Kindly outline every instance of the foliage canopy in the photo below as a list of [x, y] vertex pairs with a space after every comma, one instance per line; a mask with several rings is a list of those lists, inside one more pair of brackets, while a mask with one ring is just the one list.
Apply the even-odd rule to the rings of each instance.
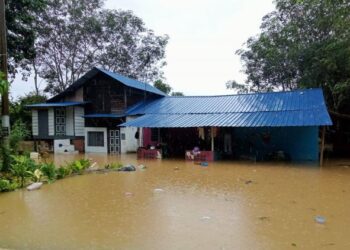
[[156, 36], [153, 31], [145, 27], [144, 22], [130, 11], [104, 9], [102, 0], [83, 0], [79, 1], [69, 0], [47, 0], [47, 7], [38, 17], [36, 22], [37, 38], [35, 44], [36, 57], [33, 63], [33, 67], [41, 78], [46, 80], [48, 84], [44, 91], [54, 94], [61, 92], [91, 68], [97, 66], [143, 81], [153, 81], [162, 77], [161, 67], [165, 65], [165, 47], [168, 41], [168, 36]]
[[291, 90], [297, 88], [322, 87], [324, 91], [329, 108], [339, 112], [350, 113], [350, 6], [349, 1], [341, 0], [276, 0], [276, 10], [266, 15], [263, 19], [261, 26], [261, 33], [254, 37], [249, 38], [246, 44], [246, 48], [237, 51], [244, 64], [244, 71], [248, 76], [247, 80], [252, 91]]

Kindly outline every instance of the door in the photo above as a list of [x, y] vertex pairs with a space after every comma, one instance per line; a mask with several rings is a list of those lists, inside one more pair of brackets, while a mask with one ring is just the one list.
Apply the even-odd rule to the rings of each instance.
[[48, 110], [38, 110], [38, 120], [39, 130], [38, 128], [39, 136], [42, 137], [48, 137]]
[[55, 135], [66, 135], [66, 112], [65, 108], [56, 108], [55, 111]]
[[120, 131], [118, 130], [109, 130], [109, 152], [112, 154], [119, 154], [120, 152]]

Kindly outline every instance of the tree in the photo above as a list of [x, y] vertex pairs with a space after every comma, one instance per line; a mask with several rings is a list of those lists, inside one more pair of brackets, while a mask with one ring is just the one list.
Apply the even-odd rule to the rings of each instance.
[[171, 96], [184, 96], [183, 92], [173, 92], [172, 91]]
[[276, 0], [276, 10], [266, 15], [263, 19], [261, 27], [261, 32], [258, 36], [247, 39], [246, 48], [237, 51], [244, 64], [244, 70], [248, 77], [247, 81], [253, 91], [291, 90], [296, 88], [315, 87], [322, 87], [324, 91], [329, 108], [338, 112], [350, 113], [350, 6], [348, 1], [340, 0]]
[[142, 20], [129, 11], [103, 9], [103, 2], [99, 0], [83, 0], [79, 1], [71, 0], [48, 0], [48, 6], [37, 21], [38, 38], [35, 45], [37, 55], [33, 64], [39, 76], [49, 83], [44, 91], [56, 94], [64, 90], [83, 74], [94, 66], [99, 66], [109, 70], [117, 72], [130, 77], [145, 81], [152, 81], [162, 76], [161, 68], [164, 64], [165, 48], [168, 40], [168, 36], [157, 36], [150, 30], [146, 28]]
[[238, 93], [246, 93], [250, 92], [250, 89], [248, 85], [242, 84], [239, 83], [234, 80], [229, 80], [231, 81], [226, 82], [226, 88], [229, 89], [233, 89], [237, 90]]
[[154, 82], [154, 87], [155, 87], [160, 90], [166, 94], [169, 94], [171, 92], [172, 88], [170, 85], [165, 83], [161, 80], [158, 80]]
[[6, 23], [8, 31], [7, 34], [8, 56], [9, 64], [8, 62], [10, 77], [11, 75], [13, 79], [19, 68], [20, 69], [29, 70], [29, 65], [31, 64], [31, 60], [35, 57], [34, 40], [35, 42], [36, 33], [34, 27], [34, 23], [38, 15], [45, 7], [46, 0], [6, 0]]
[[31, 131], [32, 117], [31, 110], [27, 108], [26, 109], [26, 105], [37, 103], [41, 103], [46, 101], [46, 96], [41, 95], [37, 95], [34, 91], [34, 93], [30, 93], [22, 97], [18, 98], [18, 100], [10, 102], [10, 121], [12, 125], [14, 125], [16, 121], [20, 121], [25, 125], [27, 130]]

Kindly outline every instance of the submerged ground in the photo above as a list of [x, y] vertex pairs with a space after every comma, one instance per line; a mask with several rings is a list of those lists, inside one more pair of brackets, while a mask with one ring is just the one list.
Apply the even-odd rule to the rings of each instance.
[[[52, 184], [43, 186], [41, 190], [30, 192], [23, 190], [0, 194], [0, 247], [14, 249], [350, 249], [350, 160], [327, 162], [324, 168], [304, 165], [262, 164], [235, 162], [223, 162], [209, 163], [209, 167], [204, 167], [180, 160], [163, 160], [137, 161], [135, 155], [129, 155], [125, 157], [88, 155], [101, 166], [110, 161], [146, 165], [147, 169], [134, 172], [114, 172], [102, 174], [96, 173], [59, 180]], [[55, 158], [56, 163], [68, 161], [69, 157], [61, 155]], [[327, 219], [324, 224], [317, 223], [314, 218], [319, 215]]]

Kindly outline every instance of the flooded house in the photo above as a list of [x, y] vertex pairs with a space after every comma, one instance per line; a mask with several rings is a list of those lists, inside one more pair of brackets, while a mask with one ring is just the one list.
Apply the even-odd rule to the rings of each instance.
[[[144, 144], [154, 145], [159, 141], [165, 144], [167, 153], [171, 156], [185, 156], [189, 159], [194, 158], [199, 154], [199, 160], [230, 159], [275, 160], [310, 161], [315, 161], [319, 160], [320, 147], [319, 142], [321, 135], [319, 128], [332, 124], [325, 104], [322, 89], [306, 89], [286, 92], [277, 92], [214, 96], [199, 96], [165, 97], [150, 101], [143, 106], [130, 111], [130, 115], [137, 115], [141, 117], [122, 124], [121, 126], [151, 128], [151, 132], [144, 135]], [[199, 149], [200, 153], [195, 152]]]
[[133, 107], [137, 104], [146, 100], [152, 100], [166, 96], [163, 92], [148, 84], [128, 78], [118, 74], [97, 68], [93, 68], [64, 91], [48, 100], [47, 102], [34, 104], [28, 106], [32, 111], [32, 133], [34, 141], [45, 141], [55, 153], [75, 152], [117, 153], [136, 152], [138, 146], [138, 139], [134, 137], [138, 128], [120, 128], [119, 125], [134, 118], [128, 115], [129, 109]]
[[218, 159], [286, 160], [299, 161], [318, 161], [320, 153], [320, 140], [324, 126], [332, 125], [321, 89], [307, 89], [284, 92], [257, 93], [215, 96], [168, 96], [149, 84], [140, 82], [103, 69], [93, 68], [65, 91], [44, 103], [30, 105], [33, 116], [33, 137], [37, 140], [45, 140], [51, 144], [56, 152], [78, 151], [108, 153], [117, 153], [138, 152], [139, 157], [151, 158], [160, 157], [180, 157], [192, 160], [208, 161]]

